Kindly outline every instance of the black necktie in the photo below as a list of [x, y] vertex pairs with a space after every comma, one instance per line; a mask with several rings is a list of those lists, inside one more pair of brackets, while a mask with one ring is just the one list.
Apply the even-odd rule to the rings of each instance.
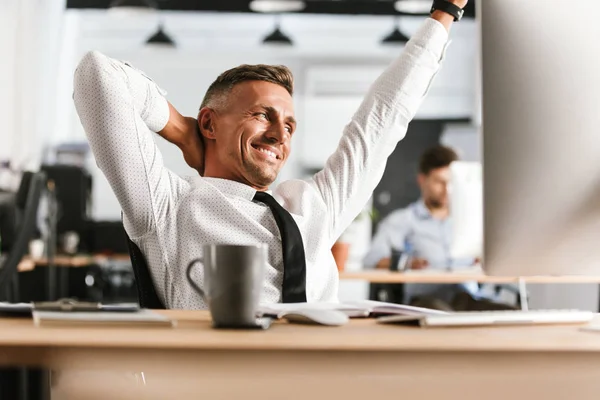
[[286, 210], [270, 195], [264, 192], [256, 192], [254, 200], [264, 203], [271, 209], [280, 232], [282, 243], [282, 249], [284, 269], [282, 291], [282, 303], [291, 303], [306, 302], [306, 265], [305, 254], [301, 234], [298, 227], [290, 213]]

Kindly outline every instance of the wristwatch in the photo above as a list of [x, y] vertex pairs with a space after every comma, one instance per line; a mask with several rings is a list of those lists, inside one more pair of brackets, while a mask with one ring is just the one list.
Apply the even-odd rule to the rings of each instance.
[[451, 2], [446, 0], [434, 0], [430, 13], [433, 13], [436, 9], [447, 13], [453, 16], [455, 21], [459, 21], [462, 17], [464, 13], [464, 10]]

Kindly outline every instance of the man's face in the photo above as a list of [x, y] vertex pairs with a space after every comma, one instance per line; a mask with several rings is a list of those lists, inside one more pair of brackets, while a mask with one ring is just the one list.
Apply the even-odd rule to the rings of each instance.
[[444, 208], [448, 206], [448, 185], [450, 181], [450, 167], [443, 167], [441, 168], [433, 169], [427, 174], [419, 174], [418, 181], [424, 202], [430, 207], [435, 208]]
[[292, 97], [285, 88], [272, 83], [260, 81], [246, 81], [236, 85], [229, 94], [222, 110], [216, 111], [214, 130], [216, 161], [226, 177], [262, 190], [267, 189], [275, 180], [280, 170], [287, 160], [291, 149], [291, 139], [296, 127]]

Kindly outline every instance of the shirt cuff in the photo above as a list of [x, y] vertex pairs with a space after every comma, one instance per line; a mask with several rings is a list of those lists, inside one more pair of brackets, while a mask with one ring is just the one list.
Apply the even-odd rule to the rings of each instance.
[[428, 50], [435, 54], [437, 60], [441, 60], [443, 57], [449, 42], [449, 34], [443, 24], [432, 18], [427, 18], [416, 33], [411, 38], [419, 45], [424, 47], [427, 46]]
[[149, 129], [154, 132], [158, 132], [162, 130], [167, 124], [170, 116], [170, 112], [167, 99], [158, 93], [154, 97], [153, 102], [155, 107], [152, 107], [152, 111], [149, 115], [148, 119], [145, 121]]

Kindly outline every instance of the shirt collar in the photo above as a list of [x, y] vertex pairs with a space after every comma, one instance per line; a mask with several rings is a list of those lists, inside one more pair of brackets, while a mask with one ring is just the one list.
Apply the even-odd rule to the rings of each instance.
[[[210, 184], [221, 192], [229, 196], [240, 197], [250, 201], [253, 200], [256, 193], [255, 189], [245, 184], [236, 181], [218, 178], [195, 176], [192, 181], [193, 185], [197, 186], [201, 184]], [[271, 194], [272, 194], [271, 189], [265, 192]]]
[[432, 216], [429, 210], [426, 206], [422, 198], [415, 202], [413, 208], [416, 216], [421, 219], [428, 219], [432, 217]]

